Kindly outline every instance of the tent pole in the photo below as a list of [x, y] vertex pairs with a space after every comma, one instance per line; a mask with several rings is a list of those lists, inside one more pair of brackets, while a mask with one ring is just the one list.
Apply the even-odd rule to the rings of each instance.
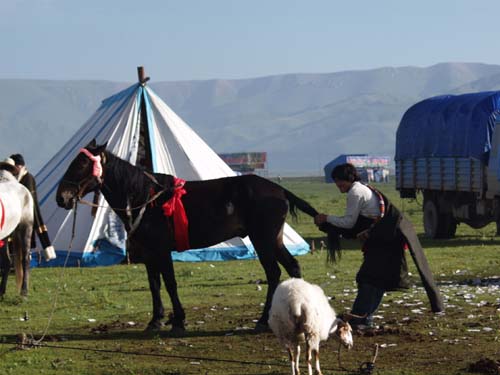
[[138, 76], [138, 80], [141, 85], [144, 86], [145, 86], [146, 82], [150, 79], [150, 77], [146, 77], [145, 74], [144, 67], [142, 66], [138, 66], [140, 67], [137, 67]]

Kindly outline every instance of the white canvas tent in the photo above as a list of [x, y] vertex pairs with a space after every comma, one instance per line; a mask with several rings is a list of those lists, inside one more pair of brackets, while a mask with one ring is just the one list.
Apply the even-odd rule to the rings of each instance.
[[[203, 180], [236, 175], [202, 139], [147, 86], [138, 83], [104, 100], [97, 111], [35, 176], [38, 187], [38, 196], [43, 216], [58, 257], [51, 262], [39, 261], [34, 256], [32, 266], [54, 266], [63, 264], [67, 255], [72, 235], [73, 219], [73, 211], [67, 211], [57, 206], [55, 196], [58, 184], [67, 168], [82, 147], [95, 138], [99, 144], [108, 142], [108, 150], [135, 165], [141, 161], [145, 153], [149, 153], [150, 167], [156, 172], [171, 174], [186, 180]], [[115, 264], [121, 262], [125, 256], [126, 233], [120, 221], [110, 209], [101, 194], [96, 215], [92, 216], [90, 206], [79, 205], [77, 209], [75, 234], [69, 255], [68, 265], [94, 266]], [[255, 257], [253, 246], [248, 239], [235, 238], [207, 249], [199, 249], [182, 252], [174, 252], [174, 259], [188, 261], [207, 261], [250, 258]], [[288, 224], [285, 230], [285, 244], [292, 254], [299, 255], [309, 251], [309, 246]]]

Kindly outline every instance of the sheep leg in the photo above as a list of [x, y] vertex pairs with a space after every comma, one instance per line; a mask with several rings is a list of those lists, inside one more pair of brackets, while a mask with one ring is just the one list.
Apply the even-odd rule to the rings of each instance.
[[287, 347], [292, 370], [292, 375], [300, 375], [299, 363], [300, 351], [300, 346], [296, 345], [293, 349], [289, 346]]
[[312, 352], [315, 359], [315, 364], [316, 374], [318, 375], [322, 375], [321, 368], [320, 370], [319, 353], [319, 349], [313, 349], [313, 351]]
[[312, 351], [311, 346], [309, 342], [310, 341], [306, 339], [306, 359], [308, 371], [308, 375], [313, 375], [312, 368]]
[[300, 355], [300, 345], [297, 345], [296, 348], [296, 357], [295, 361], [296, 375], [300, 375], [299, 363]]

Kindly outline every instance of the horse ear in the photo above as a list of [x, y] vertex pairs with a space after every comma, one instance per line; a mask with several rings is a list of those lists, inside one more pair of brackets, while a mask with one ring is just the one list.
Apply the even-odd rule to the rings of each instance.
[[93, 139], [89, 142], [85, 148], [89, 149], [90, 148], [95, 148], [97, 145], [95, 138]]
[[99, 154], [105, 151], [107, 147], [107, 143], [109, 142], [105, 142], [104, 144], [97, 146], [96, 145], [96, 149], [97, 153], [95, 154]]

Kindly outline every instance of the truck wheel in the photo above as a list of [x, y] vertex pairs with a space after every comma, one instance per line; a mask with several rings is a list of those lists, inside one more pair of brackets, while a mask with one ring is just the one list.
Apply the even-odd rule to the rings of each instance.
[[453, 238], [455, 235], [457, 227], [457, 223], [453, 216], [450, 214], [442, 214], [440, 215], [440, 219], [441, 227], [440, 225], [441, 232], [439, 236], [441, 238]]
[[424, 230], [427, 237], [432, 238], [438, 238], [439, 226], [439, 216], [437, 206], [433, 200], [430, 199], [425, 201], [423, 209], [423, 218]]
[[457, 225], [457, 223], [453, 216], [449, 213], [439, 213], [437, 204], [434, 200], [430, 199], [424, 203], [424, 213], [423, 217], [425, 234], [429, 237], [434, 239], [439, 238], [451, 238], [455, 236]]

